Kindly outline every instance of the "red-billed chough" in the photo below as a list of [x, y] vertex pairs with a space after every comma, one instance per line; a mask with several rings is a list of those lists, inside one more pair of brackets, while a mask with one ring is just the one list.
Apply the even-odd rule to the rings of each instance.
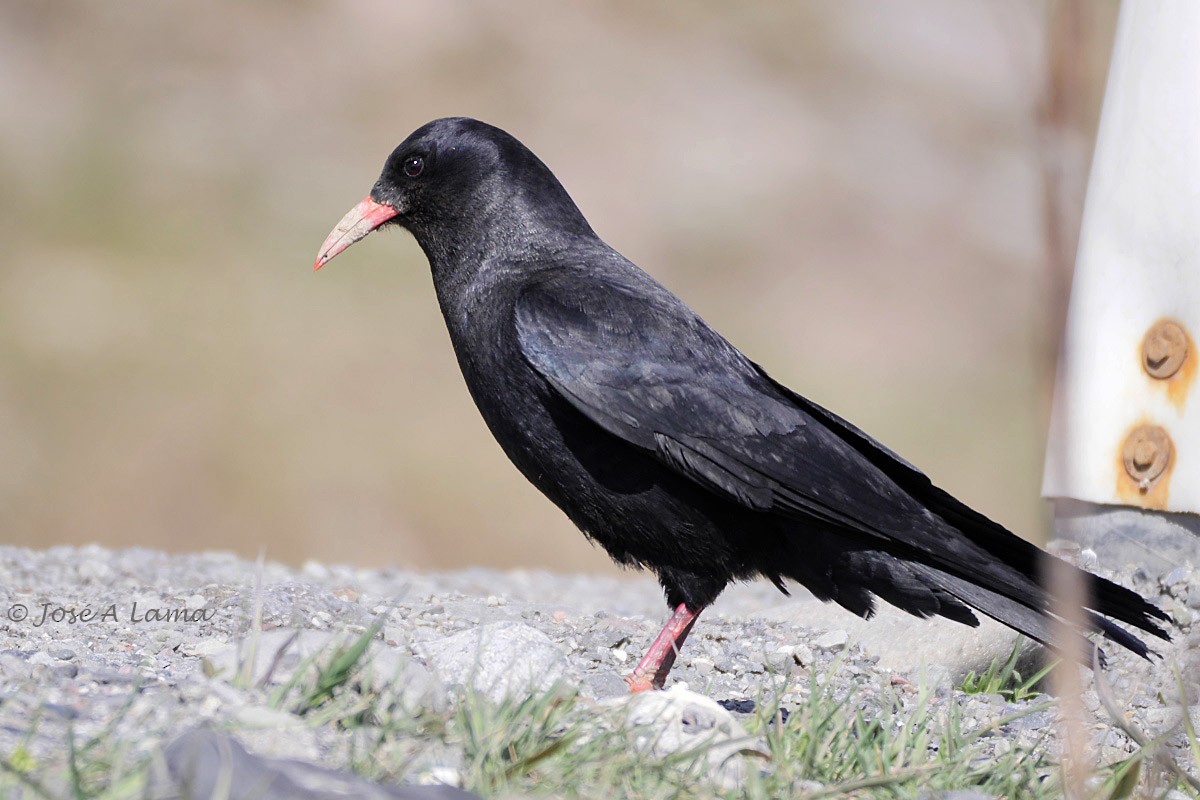
[[[322, 244], [316, 268], [382, 225], [397, 224], [411, 231], [430, 262], [435, 290], [469, 391], [493, 434], [516, 468], [618, 562], [655, 571], [674, 614], [628, 679], [633, 690], [659, 688], [699, 613], [732, 581], [764, 576], [786, 592], [784, 579], [796, 580], [818, 597], [869, 618], [876, 596], [922, 618], [937, 614], [973, 626], [977, 610], [1045, 644], [1052, 644], [1053, 605], [1038, 580], [1040, 550], [933, 485], [923, 473], [854, 426], [775, 381], [663, 286], [599, 239], [551, 170], [510, 134], [479, 121], [451, 117], [420, 127], [392, 152], [369, 196], [351, 210]], [[1111, 619], [1163, 638], [1164, 613], [1130, 590], [1081, 571], [1089, 598], [1082, 616], [1086, 626], [1144, 657], [1151, 651]]]

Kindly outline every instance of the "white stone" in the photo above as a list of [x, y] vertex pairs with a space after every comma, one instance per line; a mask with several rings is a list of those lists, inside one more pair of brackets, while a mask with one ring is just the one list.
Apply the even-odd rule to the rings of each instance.
[[494, 702], [511, 697], [549, 689], [564, 677], [566, 664], [566, 653], [541, 631], [522, 623], [506, 621], [483, 625], [451, 636], [418, 644], [415, 649], [428, 665], [434, 676], [448, 686], [459, 685], [468, 686]]
[[708, 697], [689, 691], [684, 684], [677, 683], [663, 691], [648, 691], [610, 701], [605, 704], [627, 714], [624, 720], [633, 733], [635, 747], [656, 758], [663, 759], [678, 753], [694, 753], [706, 760], [710, 776], [720, 788], [731, 792], [741, 786], [750, 767], [742, 754], [748, 751], [762, 752], [758, 741], [750, 736], [731, 713]]

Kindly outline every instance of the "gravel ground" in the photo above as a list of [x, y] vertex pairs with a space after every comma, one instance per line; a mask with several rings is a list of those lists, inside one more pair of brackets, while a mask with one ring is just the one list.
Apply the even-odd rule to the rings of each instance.
[[[143, 549], [62, 548], [40, 551], [4, 547], [0, 549], [0, 756], [22, 750], [38, 762], [60, 757], [68, 727], [79, 740], [102, 734], [132, 741], [130, 760], [151, 752], [203, 719], [235, 729], [252, 752], [342, 766], [339, 731], [309, 726], [293, 715], [268, 707], [263, 689], [241, 688], [231, 678], [243, 656], [256, 600], [257, 565], [228, 554], [171, 555]], [[262, 570], [260, 675], [280, 643], [300, 628], [297, 653], [318, 649], [337, 634], [363, 632], [381, 612], [389, 616], [371, 660], [385, 680], [403, 682], [412, 704], [444, 704], [466, 680], [452, 656], [469, 651], [480, 668], [489, 630], [497, 646], [535, 659], [542, 679], [558, 678], [578, 687], [584, 698], [602, 700], [625, 697], [624, 676], [655, 635], [667, 611], [655, 581], [639, 574], [623, 578], [482, 570], [430, 574], [307, 564], [299, 570], [268, 562]], [[811, 628], [780, 617], [779, 609], [813, 600], [786, 598], [766, 583], [733, 587], [703, 616], [670, 678], [743, 714], [772, 686], [784, 686], [782, 708], [796, 707], [809, 690], [807, 676], [815, 670], [824, 691], [852, 694], [865, 709], [880, 701], [880, 687], [889, 686], [915, 704], [920, 670], [883, 670], [870, 641], [856, 641], [838, 627]], [[1128, 571], [1117, 577], [1162, 605], [1179, 624], [1175, 643], [1153, 664], [1109, 648], [1108, 680], [1128, 719], [1155, 735], [1179, 719], [1179, 692], [1173, 670], [1177, 666], [1190, 684], [1193, 717], [1200, 717], [1195, 688], [1200, 669], [1200, 572], [1183, 565], [1162, 576]], [[1040, 704], [1044, 698], [1011, 704], [998, 695], [965, 695], [944, 681], [929, 696], [936, 714], [957, 706], [966, 727], [982, 726]], [[1056, 711], [1043, 709], [1005, 726], [992, 739], [997, 752], [1036, 741], [1057, 751]], [[1135, 750], [1127, 736], [1109, 723], [1093, 690], [1083, 694], [1093, 742], [1104, 764]], [[433, 778], [454, 774], [454, 753], [421, 768]], [[1188, 757], [1178, 730], [1167, 741], [1182, 761]]]

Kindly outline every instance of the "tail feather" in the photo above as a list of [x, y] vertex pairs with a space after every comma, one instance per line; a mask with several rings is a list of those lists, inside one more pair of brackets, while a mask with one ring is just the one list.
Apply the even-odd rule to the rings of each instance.
[[[991, 618], [1023, 634], [1049, 648], [1086, 666], [1092, 664], [1092, 655], [1098, 648], [1080, 632], [1069, 632], [1065, 641], [1056, 624], [1057, 618], [1050, 613], [1032, 608], [1011, 598], [936, 569], [924, 567], [929, 579], [965, 603]], [[1120, 636], [1114, 640], [1143, 657], [1147, 657], [1148, 649], [1140, 640], [1109, 622], [1093, 614], [1089, 614], [1089, 622], [1098, 626], [1106, 634], [1113, 630]], [[1104, 653], [1100, 649], [1099, 658], [1102, 665], [1106, 661]]]
[[[964, 504], [940, 488], [930, 484], [928, 500], [932, 511], [972, 541], [1022, 574], [1032, 577], [1044, 571], [1043, 559], [1050, 556], [1036, 546], [1020, 538], [999, 524]], [[1098, 613], [1136, 627], [1164, 639], [1171, 638], [1152, 620], [1171, 621], [1168, 615], [1135, 592], [1084, 570], [1072, 567], [1082, 579], [1092, 608]]]
[[[925, 584], [927, 595], [944, 598], [933, 613], [953, 619], [959, 619], [961, 606], [973, 608], [1053, 649], [1061, 651], [1089, 666], [1093, 647], [1080, 632], [1075, 643], [1057, 642], [1054, 588], [1048, 589], [1038, 582], [1038, 561], [1028, 573], [996, 552], [988, 555], [1009, 567], [1007, 579], [1003, 579], [985, 565], [966, 563], [949, 567], [943, 560], [935, 563], [915, 551], [888, 553], [875, 551], [872, 559], [892, 566], [888, 569], [854, 570], [870, 580], [865, 585], [871, 592], [896, 605], [919, 615], [928, 615], [928, 605], [914, 607], [913, 598], [918, 596], [907, 588], [914, 583]], [[1057, 567], [1077, 572], [1088, 594], [1083, 603], [1082, 621], [1088, 631], [1099, 633], [1143, 658], [1156, 654], [1139, 638], [1115, 624], [1115, 620], [1167, 641], [1172, 637], [1153, 620], [1169, 618], [1165, 613], [1132, 591], [1063, 562]], [[1041, 555], [1039, 549], [1008, 533], [1007, 535]], [[965, 531], [946, 530], [944, 536], [967, 536]], [[907, 577], [903, 580], [895, 579], [900, 572]]]

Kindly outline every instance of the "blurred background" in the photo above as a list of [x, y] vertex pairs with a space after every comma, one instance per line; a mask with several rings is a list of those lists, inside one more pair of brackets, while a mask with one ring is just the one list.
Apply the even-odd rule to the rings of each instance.
[[419, 247], [402, 231], [370, 238], [315, 275], [311, 263], [327, 231], [369, 190], [387, 153], [415, 127], [440, 115], [473, 115], [511, 131], [550, 164], [604, 239], [666, 283], [775, 377], [873, 433], [965, 500], [1030, 539], [1045, 537], [1046, 514], [1038, 495], [1054, 358], [1116, 14], [1116, 2], [976, 0], [809, 2], [431, 2], [332, 4], [257, 2], [0, 4], [0, 392], [0, 542], [38, 547], [69, 543], [231, 550], [298, 563], [306, 559], [425, 568], [531, 566], [567, 570], [614, 569], [507, 462], [475, 412], [458, 374]]

